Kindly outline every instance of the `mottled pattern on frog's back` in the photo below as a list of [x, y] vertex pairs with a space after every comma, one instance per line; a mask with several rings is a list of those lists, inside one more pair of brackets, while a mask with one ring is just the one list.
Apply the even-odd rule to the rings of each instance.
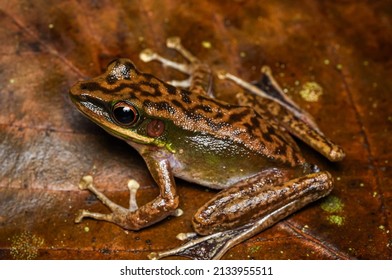
[[93, 91], [93, 95], [105, 101], [128, 100], [147, 114], [154, 117], [171, 120], [177, 125], [187, 130], [211, 134], [218, 138], [229, 138], [244, 145], [249, 149], [275, 161], [294, 166], [305, 162], [295, 146], [291, 146], [286, 140], [288, 135], [282, 135], [283, 132], [276, 129], [255, 112], [252, 108], [232, 105], [222, 101], [174, 87], [149, 74], [140, 73], [129, 60], [118, 60], [109, 67], [106, 73], [84, 84], [86, 90]]

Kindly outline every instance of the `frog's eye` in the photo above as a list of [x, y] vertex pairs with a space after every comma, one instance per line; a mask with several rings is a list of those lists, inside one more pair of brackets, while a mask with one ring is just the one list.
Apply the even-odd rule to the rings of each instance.
[[128, 103], [123, 101], [119, 101], [113, 106], [112, 111], [112, 115], [115, 121], [119, 124], [123, 126], [130, 126], [137, 122], [138, 118], [139, 117], [138, 112], [135, 107]]

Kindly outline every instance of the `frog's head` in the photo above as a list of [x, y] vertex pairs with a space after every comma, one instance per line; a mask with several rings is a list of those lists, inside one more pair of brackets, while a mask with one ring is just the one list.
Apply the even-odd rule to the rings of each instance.
[[145, 111], [146, 101], [158, 98], [156, 92], [160, 90], [156, 87], [162, 82], [150, 75], [139, 72], [130, 60], [126, 59], [117, 59], [109, 64], [105, 73], [95, 78], [89, 80], [76, 83], [70, 90], [70, 97], [73, 102], [80, 111], [91, 120], [103, 128], [111, 134], [130, 143], [151, 144], [158, 146], [169, 146], [163, 140], [166, 132], [165, 125], [165, 119], [153, 116]]

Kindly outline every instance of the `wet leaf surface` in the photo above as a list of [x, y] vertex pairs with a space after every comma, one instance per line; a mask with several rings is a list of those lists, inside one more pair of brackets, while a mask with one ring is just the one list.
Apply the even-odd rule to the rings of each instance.
[[[109, 61], [117, 57], [131, 58], [140, 70], [153, 73], [163, 79], [184, 77], [155, 63], [145, 64], [138, 59], [139, 52], [148, 46], [171, 58], [178, 58], [174, 52], [165, 48], [166, 37], [179, 35], [187, 47], [215, 70], [224, 69], [250, 81], [258, 79], [261, 65], [269, 65], [282, 86], [295, 101], [312, 114], [326, 135], [345, 148], [348, 157], [342, 162], [332, 165], [315, 152], [301, 144], [306, 158], [335, 175], [335, 188], [330, 196], [309, 206], [229, 251], [224, 258], [231, 259], [391, 259], [391, 210], [392, 206], [391, 175], [391, 133], [392, 119], [391, 102], [392, 76], [390, 51], [392, 47], [391, 6], [389, 1], [219, 1], [39, 1], [0, 1], [0, 160], [0, 258], [77, 259], [145, 259], [149, 252], [172, 248], [182, 243], [174, 238], [178, 232], [191, 232], [191, 217], [198, 207], [215, 193], [183, 181], [177, 180], [184, 216], [167, 220], [141, 231], [131, 233], [109, 223], [86, 220], [79, 224], [73, 223], [77, 210], [87, 208], [93, 211], [107, 211], [93, 196], [77, 187], [81, 175], [92, 174], [99, 189], [119, 203], [128, 205], [127, 181], [133, 177], [142, 184], [137, 197], [140, 205], [157, 196], [157, 190], [140, 156], [126, 144], [108, 135], [76, 111], [68, 98], [68, 88], [77, 81], [100, 74]], [[316, 82], [324, 90], [317, 102], [306, 102], [299, 94], [307, 82]], [[220, 83], [217, 88], [219, 98], [234, 102], [234, 93], [239, 90], [229, 83]]]

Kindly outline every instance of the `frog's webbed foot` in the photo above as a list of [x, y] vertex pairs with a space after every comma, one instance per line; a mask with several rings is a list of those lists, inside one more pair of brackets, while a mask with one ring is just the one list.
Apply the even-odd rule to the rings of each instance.
[[160, 259], [171, 256], [181, 256], [193, 259], [203, 260], [214, 259], [220, 259], [228, 250], [248, 237], [246, 234], [251, 226], [251, 224], [249, 224], [240, 228], [217, 233], [206, 236], [200, 236], [196, 234], [186, 243], [179, 247], [170, 250], [158, 252], [153, 252], [148, 255], [148, 258], [153, 260]]
[[319, 152], [331, 161], [340, 161], [346, 156], [342, 148], [334, 143], [323, 134], [318, 127], [310, 114], [303, 110], [288, 97], [280, 87], [273, 77], [269, 67], [265, 66], [262, 69], [263, 76], [257, 83], [253, 84], [247, 82], [232, 74], [222, 71], [217, 75], [221, 79], [227, 79], [234, 82], [251, 93], [253, 95], [237, 95], [240, 105], [252, 106], [259, 114], [268, 118], [274, 120], [292, 134]]
[[204, 95], [208, 95], [214, 97], [212, 90], [212, 76], [210, 68], [205, 64], [201, 63], [199, 59], [182, 46], [181, 41], [179, 37], [172, 37], [167, 39], [166, 43], [166, 47], [174, 49], [180, 53], [190, 63], [179, 63], [165, 58], [150, 49], [146, 49], [141, 52], [139, 56], [141, 60], [145, 62], [149, 62], [155, 60], [160, 62], [163, 66], [172, 68], [189, 75], [189, 78], [184, 80], [172, 80], [167, 82], [174, 86], [185, 88], [189, 88], [193, 92], [197, 92]]

